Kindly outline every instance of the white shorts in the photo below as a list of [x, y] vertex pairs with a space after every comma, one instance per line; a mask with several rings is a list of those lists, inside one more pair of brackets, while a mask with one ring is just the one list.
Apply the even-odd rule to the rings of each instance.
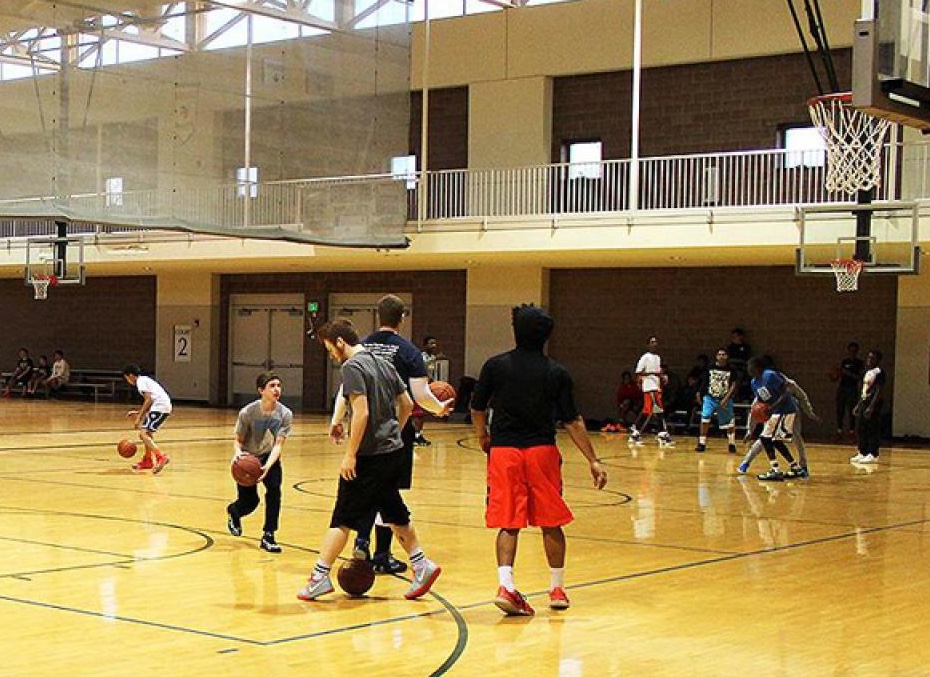
[[765, 421], [761, 437], [766, 437], [775, 440], [791, 440], [796, 413], [780, 414], [773, 413], [767, 421]]

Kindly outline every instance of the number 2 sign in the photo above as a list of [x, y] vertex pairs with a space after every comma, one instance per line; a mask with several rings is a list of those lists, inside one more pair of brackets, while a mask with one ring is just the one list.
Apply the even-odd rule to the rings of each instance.
[[174, 362], [191, 362], [191, 348], [192, 328], [188, 325], [174, 325]]

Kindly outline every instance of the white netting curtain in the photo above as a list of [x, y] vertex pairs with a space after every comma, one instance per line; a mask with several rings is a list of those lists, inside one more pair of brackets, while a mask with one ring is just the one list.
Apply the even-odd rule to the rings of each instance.
[[[16, 4], [16, 12], [0, 11], [0, 30], [5, 36], [22, 36], [0, 63], [0, 151], [9, 170], [0, 184], [0, 213], [12, 219], [20, 208], [30, 214], [79, 222], [151, 227], [161, 224], [246, 237], [271, 233], [334, 245], [373, 246], [402, 245], [408, 199], [402, 180], [363, 204], [304, 204], [299, 182], [313, 178], [391, 174], [391, 158], [409, 154], [410, 26], [404, 15], [349, 17], [340, 25], [320, 19], [317, 26], [205, 4], [194, 23], [182, 13], [199, 8], [199, 3], [150, 3], [152, 17], [142, 11], [106, 16], [88, 0], [65, 3], [39, 0]], [[332, 191], [324, 197], [336, 201], [357, 196]], [[306, 223], [306, 213], [334, 215]], [[41, 35], [24, 30], [31, 26], [47, 30]], [[194, 39], [190, 26], [202, 26]], [[406, 6], [393, 2], [385, 11]]]

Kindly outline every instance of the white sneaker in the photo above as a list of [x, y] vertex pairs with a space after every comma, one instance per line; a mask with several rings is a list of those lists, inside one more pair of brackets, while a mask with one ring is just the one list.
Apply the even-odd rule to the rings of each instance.
[[665, 447], [671, 447], [675, 445], [675, 443], [668, 432], [661, 432], [657, 434], [657, 440], [660, 446]]
[[864, 456], [857, 462], [864, 464], [878, 464], [878, 458], [870, 454]]
[[861, 454], [857, 454], [848, 460], [852, 463], [861, 463], [864, 456]]

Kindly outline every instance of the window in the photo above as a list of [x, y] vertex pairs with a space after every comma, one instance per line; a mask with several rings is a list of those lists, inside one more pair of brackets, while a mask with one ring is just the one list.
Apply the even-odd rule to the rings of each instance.
[[105, 203], [106, 207], [123, 206], [123, 177], [110, 177], [105, 180]]
[[247, 197], [256, 198], [258, 194], [258, 167], [243, 168], [236, 169], [237, 197], [243, 198]]
[[567, 160], [569, 164], [568, 175], [569, 179], [585, 178], [590, 179], [600, 179], [602, 175], [602, 141], [589, 141], [587, 142], [568, 142], [567, 147]]
[[405, 156], [399, 156], [391, 158], [391, 169], [392, 177], [396, 180], [402, 180], [406, 181], [406, 189], [411, 190], [416, 188], [416, 155], [407, 155]]
[[824, 167], [826, 160], [826, 148], [824, 140], [818, 128], [811, 127], [787, 127], [782, 132], [782, 146], [787, 151], [785, 155], [785, 168], [810, 167]]

